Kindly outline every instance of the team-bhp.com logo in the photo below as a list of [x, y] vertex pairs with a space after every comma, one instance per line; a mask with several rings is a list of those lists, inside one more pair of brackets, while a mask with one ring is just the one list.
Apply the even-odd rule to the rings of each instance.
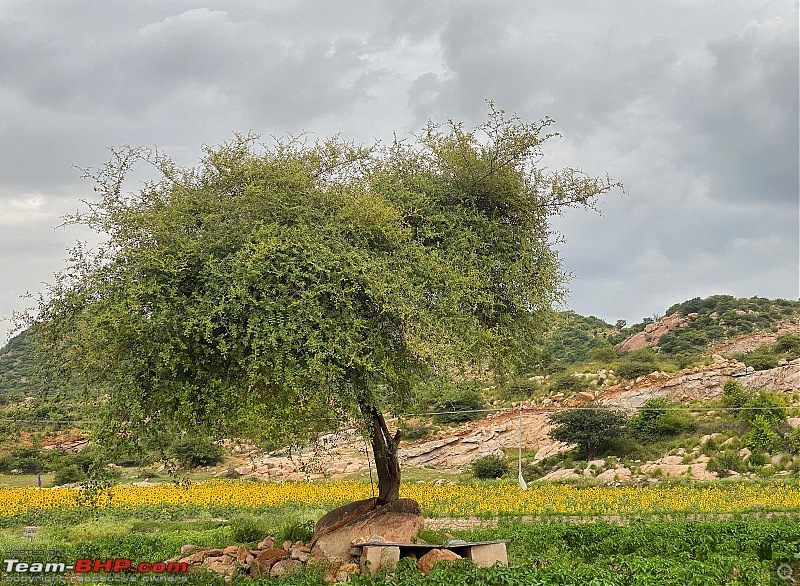
[[3, 560], [5, 572], [9, 574], [48, 574], [72, 572], [77, 574], [88, 573], [97, 573], [164, 574], [182, 574], [188, 572], [188, 564], [177, 562], [142, 562], [135, 564], [128, 558], [96, 559], [81, 558], [76, 560], [74, 564], [68, 564], [64, 562], [25, 562], [13, 558]]

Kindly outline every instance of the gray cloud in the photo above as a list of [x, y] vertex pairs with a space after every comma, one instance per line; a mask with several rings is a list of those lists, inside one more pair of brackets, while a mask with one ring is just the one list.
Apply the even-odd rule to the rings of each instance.
[[97, 166], [107, 159], [110, 144], [157, 144], [182, 164], [194, 164], [204, 144], [219, 144], [236, 131], [280, 134], [303, 131], [368, 141], [418, 129], [428, 118], [479, 122], [485, 114], [484, 98], [531, 120], [552, 115], [564, 137], [547, 144], [545, 163], [551, 167], [576, 165], [594, 174], [606, 172], [626, 183], [628, 196], [613, 195], [601, 204], [602, 216], [574, 210], [553, 223], [568, 239], [560, 246], [566, 267], [576, 272], [569, 303], [579, 312], [633, 321], [687, 298], [715, 293], [798, 298], [798, 31], [796, 2], [777, 0], [758, 5], [745, 1], [647, 3], [627, 2], [395, 2], [315, 3], [211, 2], [32, 2], [0, 0], [0, 275], [0, 316], [18, 307], [17, 295], [34, 289], [59, 267], [72, 235], [51, 231], [61, 214], [73, 211], [92, 190], [73, 166]]

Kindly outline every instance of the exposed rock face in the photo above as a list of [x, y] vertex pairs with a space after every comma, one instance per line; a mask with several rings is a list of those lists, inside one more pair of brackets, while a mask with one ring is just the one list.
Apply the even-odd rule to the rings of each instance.
[[656, 322], [648, 324], [643, 331], [633, 335], [615, 346], [616, 351], [627, 352], [655, 345], [658, 341], [660, 337], [669, 332], [692, 322], [698, 317], [698, 313], [691, 313], [684, 317], [678, 311], [671, 315], [663, 317]]
[[410, 543], [423, 527], [423, 517], [418, 503], [410, 499], [401, 499], [376, 507], [376, 499], [368, 499], [348, 504], [333, 510], [321, 518], [316, 525], [315, 536], [312, 542], [312, 554], [316, 557], [324, 557], [335, 565], [349, 562], [351, 545], [355, 541], [365, 542], [376, 535], [390, 542]]
[[788, 365], [766, 370], [753, 372], [740, 377], [740, 381], [744, 387], [754, 391], [788, 392], [800, 390], [800, 364], [793, 363]]
[[760, 332], [752, 334], [747, 334], [740, 336], [735, 339], [716, 348], [715, 352], [727, 356], [749, 352], [757, 348], [762, 345], [773, 344], [779, 336], [790, 334], [800, 334], [800, 321], [786, 322], [779, 325], [777, 332]]

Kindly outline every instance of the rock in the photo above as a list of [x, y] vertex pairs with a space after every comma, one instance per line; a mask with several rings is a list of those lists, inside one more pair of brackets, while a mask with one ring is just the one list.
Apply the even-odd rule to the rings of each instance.
[[462, 557], [449, 550], [443, 549], [432, 549], [417, 561], [417, 565], [420, 571], [426, 576], [428, 576], [434, 564], [441, 561], [450, 563]]
[[232, 545], [227, 547], [223, 549], [223, 553], [224, 555], [228, 555], [234, 557], [236, 556], [239, 550], [239, 546]]
[[343, 563], [349, 561], [351, 545], [356, 538], [377, 535], [390, 542], [410, 543], [423, 527], [423, 517], [418, 503], [410, 499], [400, 499], [381, 506], [376, 506], [376, 498], [354, 502], [335, 509], [321, 518], [316, 525], [315, 536], [311, 544], [313, 556], [325, 558], [332, 563]]
[[309, 552], [302, 549], [298, 547], [294, 547], [291, 551], [290, 556], [291, 559], [298, 560], [304, 563], [308, 561], [311, 556]]
[[589, 392], [582, 391], [577, 393], [578, 398], [588, 401], [593, 401], [594, 397], [593, 393]]
[[270, 570], [270, 576], [274, 578], [279, 578], [283, 576], [297, 571], [303, 565], [299, 560], [285, 559], [275, 563]]
[[274, 537], [267, 537], [257, 544], [256, 549], [262, 550], [265, 549], [270, 549], [274, 548]]
[[352, 575], [359, 573], [359, 566], [354, 563], [347, 563], [339, 567], [335, 572], [331, 581], [340, 582], [349, 582]]
[[278, 548], [269, 548], [271, 549], [262, 550], [256, 554], [256, 560], [261, 561], [270, 561], [275, 562], [287, 558], [289, 555], [289, 553], [282, 549]]
[[200, 549], [196, 546], [192, 544], [186, 544], [182, 546], [181, 545], [180, 552], [182, 555], [186, 555], [193, 552], [198, 549]]
[[580, 478], [573, 469], [559, 469], [548, 474], [543, 477], [542, 476], [542, 480], [569, 480], [576, 479]]
[[202, 565], [209, 570], [221, 574], [228, 574], [232, 569], [235, 571], [233, 567], [234, 559], [227, 555], [223, 556], [206, 558]]
[[744, 459], [748, 458], [751, 454], [751, 451], [747, 448], [743, 448], [739, 450], [738, 454], [740, 458]]
[[282, 545], [282, 549], [284, 550], [288, 553], [289, 552], [292, 545], [292, 542], [289, 540], [285, 540]]

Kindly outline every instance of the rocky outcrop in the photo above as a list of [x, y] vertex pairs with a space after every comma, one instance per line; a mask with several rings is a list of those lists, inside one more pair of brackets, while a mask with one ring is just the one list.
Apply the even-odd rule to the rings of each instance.
[[731, 356], [752, 351], [760, 346], [773, 344], [779, 336], [790, 334], [800, 334], [800, 321], [795, 321], [781, 323], [775, 332], [759, 332], [740, 336], [731, 341], [717, 347], [713, 352], [726, 356]]
[[353, 502], [335, 509], [321, 518], [316, 525], [315, 536], [312, 542], [312, 552], [315, 557], [323, 558], [333, 565], [338, 566], [350, 561], [352, 543], [381, 539], [389, 542], [410, 543], [423, 527], [423, 517], [418, 503], [410, 499], [400, 499], [381, 506], [376, 504], [376, 498]]
[[636, 350], [655, 345], [661, 336], [680, 327], [685, 326], [692, 322], [698, 317], [698, 313], [691, 313], [683, 317], [680, 312], [676, 312], [671, 315], [663, 317], [656, 322], [652, 323], [646, 325], [644, 331], [636, 333], [615, 346], [616, 351], [625, 352]]

